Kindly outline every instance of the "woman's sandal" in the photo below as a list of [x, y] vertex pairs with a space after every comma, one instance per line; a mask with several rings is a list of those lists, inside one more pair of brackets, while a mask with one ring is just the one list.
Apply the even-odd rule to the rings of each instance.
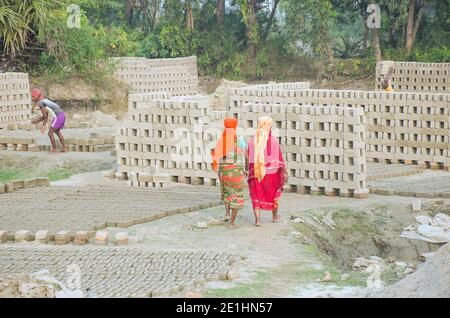
[[257, 227], [261, 227], [261, 223], [255, 223], [256, 228]]

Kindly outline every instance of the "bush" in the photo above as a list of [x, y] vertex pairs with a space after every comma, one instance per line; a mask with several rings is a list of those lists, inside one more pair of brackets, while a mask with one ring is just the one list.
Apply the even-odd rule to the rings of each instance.
[[87, 20], [84, 16], [80, 28], [68, 28], [66, 25], [66, 16], [61, 16], [56, 23], [55, 29], [60, 32], [55, 32], [53, 41], [57, 47], [55, 50], [45, 52], [40, 55], [41, 67], [48, 71], [58, 71], [63, 70], [67, 72], [75, 71], [82, 72], [88, 72], [93, 70], [97, 64], [97, 62], [106, 56], [101, 38], [95, 36], [97, 31], [87, 23]]
[[174, 25], [164, 25], [159, 30], [155, 30], [155, 32], [148, 35], [142, 42], [141, 48], [137, 51], [138, 55], [144, 56], [148, 58], [172, 58], [191, 55], [195, 55], [197, 48], [197, 41], [193, 34], [187, 30]]
[[404, 50], [385, 50], [384, 55], [384, 59], [388, 60], [401, 61], [425, 62], [436, 63], [446, 63], [450, 62], [450, 49], [444, 46], [443, 47], [423, 48], [414, 48], [411, 54], [407, 54]]
[[140, 45], [137, 39], [138, 35], [134, 33], [127, 32], [127, 31], [120, 27], [110, 27], [106, 28], [101, 26], [98, 30], [94, 32], [94, 36], [100, 41], [105, 52], [105, 56], [114, 57], [127, 56], [131, 54], [137, 50]]

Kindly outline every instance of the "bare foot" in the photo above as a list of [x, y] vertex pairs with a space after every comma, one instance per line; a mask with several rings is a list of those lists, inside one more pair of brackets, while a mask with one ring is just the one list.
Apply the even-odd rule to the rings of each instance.
[[234, 225], [231, 224], [227, 226], [229, 227], [227, 228], [232, 229], [236, 229], [237, 227], [237, 226], [233, 224]]
[[272, 222], [275, 223], [279, 222], [281, 220], [281, 216], [277, 215], [275, 218], [274, 217]]
[[256, 228], [257, 227], [261, 227], [261, 223], [257, 222], [259, 223], [255, 223]]
[[56, 151], [51, 151], [47, 154], [53, 155], [57, 155], [59, 153]]

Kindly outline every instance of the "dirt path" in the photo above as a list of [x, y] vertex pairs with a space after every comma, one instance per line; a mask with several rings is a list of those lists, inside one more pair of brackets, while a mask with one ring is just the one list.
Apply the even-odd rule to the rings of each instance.
[[[132, 245], [138, 245], [157, 250], [209, 250], [241, 253], [245, 258], [238, 263], [235, 272], [238, 277], [231, 282], [211, 282], [196, 291], [208, 297], [354, 297], [364, 295], [367, 275], [344, 270], [311, 244], [304, 244], [298, 238], [295, 224], [289, 220], [292, 215], [301, 216], [304, 211], [316, 208], [338, 207], [343, 208], [365, 209], [383, 204], [389, 205], [394, 219], [397, 215], [401, 219], [409, 208], [411, 198], [372, 196], [365, 200], [308, 196], [293, 194], [285, 194], [282, 199], [280, 213], [284, 219], [279, 223], [272, 223], [270, 213], [265, 213], [262, 218], [263, 226], [259, 228], [253, 226], [254, 219], [251, 208], [248, 203], [243, 211], [239, 212], [237, 220], [238, 228], [229, 230], [225, 224], [212, 225], [205, 229], [197, 229], [196, 224], [200, 221], [216, 222], [224, 217], [224, 207], [216, 207], [198, 212], [174, 216], [129, 228]], [[332, 275], [334, 281], [325, 283], [317, 282], [328, 270]], [[341, 274], [351, 275], [346, 281], [341, 281]], [[119, 229], [109, 229], [113, 232]]]
[[[411, 213], [410, 208], [413, 198], [404, 197], [371, 195], [368, 199], [360, 200], [346, 198], [304, 195], [285, 193], [281, 200], [280, 214], [283, 219], [278, 223], [271, 223], [271, 212], [262, 214], [263, 227], [258, 228], [253, 226], [254, 218], [248, 197], [245, 208], [239, 212], [237, 220], [238, 228], [231, 230], [221, 221], [224, 216], [224, 207], [216, 207], [196, 212], [171, 216], [155, 221], [123, 229], [110, 227], [109, 232], [128, 231], [130, 236], [130, 247], [164, 251], [187, 251], [194, 250], [239, 253], [244, 257], [234, 265], [232, 281], [211, 282], [192, 290], [205, 297], [355, 297], [367, 295], [366, 280], [368, 274], [353, 271], [337, 264], [336, 260], [326, 255], [324, 251], [311, 242], [306, 242], [302, 239], [307, 233], [291, 220], [292, 217], [304, 217], [313, 210], [330, 211], [338, 209], [352, 213], [373, 213], [370, 211], [383, 211], [375, 221], [388, 224], [386, 232], [395, 248], [388, 246], [382, 248], [392, 248], [391, 255], [398, 255], [397, 261], [409, 261], [417, 256], [419, 250], [427, 248], [427, 244], [421, 246], [399, 237], [401, 230], [412, 221], [415, 214]], [[94, 185], [118, 184], [116, 186], [125, 186], [123, 182], [113, 181], [103, 178], [101, 170], [87, 173], [73, 175], [71, 178], [52, 183], [61, 186]], [[86, 160], [110, 160], [109, 154], [84, 154], [68, 153], [46, 159], [46, 166], [67, 160], [77, 161], [82, 165], [86, 165]], [[20, 160], [42, 160], [49, 157], [45, 154], [19, 153]], [[367, 238], [349, 238], [360, 240], [355, 243], [362, 245], [356, 250], [364, 251], [366, 241], [371, 240], [369, 235]], [[378, 249], [369, 249], [366, 255], [347, 253], [353, 257], [368, 257], [376, 254]], [[197, 229], [196, 224], [201, 221], [207, 221], [210, 225], [205, 229]], [[319, 282], [326, 272], [330, 272], [332, 278], [330, 282]], [[423, 205], [436, 201], [432, 199], [422, 199]], [[343, 274], [350, 275], [345, 281], [340, 280]], [[448, 205], [450, 200], [443, 200]], [[185, 296], [184, 292], [177, 296]]]

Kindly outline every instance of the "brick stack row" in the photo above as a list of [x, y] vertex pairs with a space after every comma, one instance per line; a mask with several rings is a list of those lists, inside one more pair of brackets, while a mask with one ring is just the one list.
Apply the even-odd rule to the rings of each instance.
[[168, 92], [175, 96], [193, 95], [197, 93], [198, 80], [197, 67], [197, 61], [195, 56], [190, 57], [163, 59], [130, 58], [126, 57], [112, 59], [116, 65], [115, 77], [128, 84], [132, 91], [136, 93]]
[[377, 63], [376, 71], [375, 90], [382, 90], [381, 83], [390, 66], [393, 66], [395, 69], [391, 76], [392, 84], [394, 91], [430, 92], [439, 93], [450, 93], [450, 63], [433, 63], [411, 62], [382, 61]]
[[0, 73], [0, 128], [4, 128], [11, 124], [26, 123], [31, 120], [31, 101], [28, 74], [24, 73]]

